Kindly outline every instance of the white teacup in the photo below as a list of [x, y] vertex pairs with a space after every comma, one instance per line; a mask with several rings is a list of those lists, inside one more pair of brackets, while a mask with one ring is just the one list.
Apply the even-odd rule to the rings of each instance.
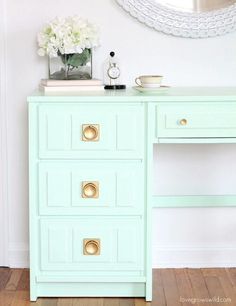
[[155, 75], [146, 75], [144, 76], [140, 76], [135, 79], [136, 84], [139, 86], [147, 88], [156, 88], [161, 86], [161, 81], [162, 83], [163, 76]]

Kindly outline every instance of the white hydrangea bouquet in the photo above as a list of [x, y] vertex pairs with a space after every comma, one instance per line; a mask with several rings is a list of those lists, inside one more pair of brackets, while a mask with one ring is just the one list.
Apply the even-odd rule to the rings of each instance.
[[92, 49], [99, 45], [99, 34], [97, 26], [96, 26], [88, 21], [77, 16], [72, 17], [62, 18], [56, 18], [43, 27], [42, 31], [38, 35], [38, 47], [39, 45], [38, 54], [41, 56], [49, 56], [49, 77], [52, 79], [88, 79], [92, 78]]

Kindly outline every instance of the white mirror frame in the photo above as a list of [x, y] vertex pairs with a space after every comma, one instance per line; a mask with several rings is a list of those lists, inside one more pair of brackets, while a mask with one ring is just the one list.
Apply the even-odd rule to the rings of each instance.
[[153, 0], [116, 0], [130, 15], [136, 18], [141, 22], [163, 33], [186, 38], [204, 38], [222, 35], [232, 32], [236, 30], [236, 4], [233, 4], [228, 7], [208, 12], [196, 13], [178, 11], [160, 4]]

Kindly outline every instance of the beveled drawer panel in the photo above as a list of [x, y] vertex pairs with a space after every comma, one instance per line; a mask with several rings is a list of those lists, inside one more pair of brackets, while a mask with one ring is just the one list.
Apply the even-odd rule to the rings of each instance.
[[90, 274], [96, 271], [108, 271], [112, 272], [116, 271], [122, 274], [122, 271], [130, 271], [143, 270], [143, 234], [144, 226], [141, 217], [124, 217], [120, 218], [116, 217], [83, 217], [81, 218], [51, 218], [41, 219], [40, 224], [40, 243], [41, 269], [47, 271], [87, 271], [84, 273]]
[[174, 103], [172, 104], [161, 104], [156, 107], [156, 138], [207, 138], [236, 137], [236, 105], [232, 103], [184, 103]]
[[39, 158], [71, 158], [75, 159], [100, 158], [106, 159], [117, 158], [142, 158], [144, 154], [144, 109], [141, 103], [133, 105], [98, 105], [89, 103], [77, 105], [63, 103], [55, 105], [39, 105]]
[[116, 161], [110, 162], [94, 161], [86, 162], [82, 161], [77, 163], [65, 162], [43, 162], [39, 163], [39, 211], [41, 215], [79, 215], [88, 214], [93, 215], [100, 214], [142, 214], [144, 210], [144, 164], [140, 161], [126, 161], [122, 162]]

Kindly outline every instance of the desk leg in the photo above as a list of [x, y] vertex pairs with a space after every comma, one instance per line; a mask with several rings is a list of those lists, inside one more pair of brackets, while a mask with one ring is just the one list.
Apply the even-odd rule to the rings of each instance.
[[153, 112], [152, 106], [146, 105], [146, 162], [146, 217], [146, 301], [152, 301], [152, 237], [152, 192], [153, 178], [152, 180], [153, 172], [153, 149], [152, 136], [153, 122], [149, 121], [148, 118], [152, 118]]

